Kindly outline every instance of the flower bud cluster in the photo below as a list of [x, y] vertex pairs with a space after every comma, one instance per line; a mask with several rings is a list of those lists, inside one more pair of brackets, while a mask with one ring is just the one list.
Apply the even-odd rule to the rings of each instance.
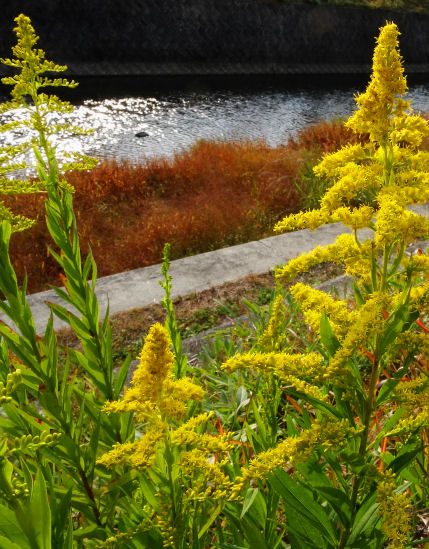
[[16, 371], [8, 374], [6, 381], [6, 385], [0, 381], [0, 406], [9, 403], [12, 399], [11, 395], [18, 387], [21, 383], [21, 372], [18, 368]]

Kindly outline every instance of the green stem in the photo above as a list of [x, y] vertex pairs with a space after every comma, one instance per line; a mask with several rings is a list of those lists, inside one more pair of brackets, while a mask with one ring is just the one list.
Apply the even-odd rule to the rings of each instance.
[[[377, 340], [374, 346], [374, 356], [373, 363], [364, 413], [364, 428], [362, 432], [359, 450], [359, 455], [362, 459], [366, 455], [368, 443], [370, 424], [371, 418], [374, 410], [375, 394], [375, 388], [379, 371], [379, 363], [377, 355]], [[357, 511], [357, 501], [358, 493], [362, 478], [356, 476], [353, 480], [353, 485], [351, 499], [351, 514], [350, 525], [342, 531], [338, 547], [338, 549], [343, 549], [347, 543]]]
[[384, 248], [383, 255], [383, 259], [382, 274], [380, 284], [380, 291], [383, 292], [386, 290], [387, 282], [387, 278], [389, 255], [389, 248], [387, 244], [386, 244]]

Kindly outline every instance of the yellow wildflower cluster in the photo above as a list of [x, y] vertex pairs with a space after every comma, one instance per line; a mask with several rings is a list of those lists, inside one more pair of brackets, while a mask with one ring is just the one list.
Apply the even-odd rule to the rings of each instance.
[[280, 350], [284, 347], [286, 340], [285, 335], [282, 330], [286, 311], [284, 300], [284, 297], [280, 292], [275, 299], [271, 316], [267, 327], [258, 339], [258, 344], [262, 350], [267, 351], [267, 352]]
[[336, 336], [341, 339], [346, 335], [356, 318], [356, 311], [350, 311], [347, 305], [344, 301], [334, 299], [326, 293], [308, 286], [301, 283], [296, 283], [290, 290], [296, 302], [300, 304], [303, 311], [307, 323], [318, 333], [320, 332], [320, 324], [322, 313], [325, 312], [330, 322]]
[[[14, 29], [18, 39], [17, 44], [12, 49], [14, 58], [0, 59], [1, 63], [19, 71], [18, 74], [2, 78], [2, 83], [13, 87], [11, 92], [12, 100], [1, 104], [0, 115], [8, 111], [20, 108], [24, 115], [21, 119], [2, 125], [1, 131], [15, 130], [23, 126], [27, 132], [29, 128], [35, 131], [35, 135], [32, 139], [18, 145], [0, 147], [0, 194], [13, 194], [46, 192], [46, 180], [39, 179], [25, 180], [16, 179], [16, 171], [32, 167], [23, 159], [27, 153], [37, 152], [38, 175], [45, 169], [49, 163], [46, 147], [48, 147], [47, 136], [64, 132], [76, 134], [86, 134], [90, 132], [66, 123], [52, 123], [52, 113], [71, 113], [74, 107], [67, 101], [62, 101], [56, 96], [40, 92], [47, 87], [76, 87], [78, 83], [61, 78], [52, 78], [42, 75], [65, 71], [68, 67], [58, 65], [46, 59], [44, 51], [36, 47], [39, 38], [36, 34], [29, 18], [21, 14], [14, 19], [17, 25]], [[65, 160], [61, 164], [61, 172], [75, 169], [89, 169], [95, 166], [97, 160], [78, 153], [64, 151], [62, 156]], [[0, 201], [0, 218], [10, 222], [13, 231], [21, 231], [32, 226], [35, 222], [23, 216], [14, 214]], [[63, 178], [55, 183], [73, 193], [73, 188]]]
[[[364, 193], [368, 193], [368, 201], [372, 202], [373, 197], [380, 188], [382, 183], [381, 177], [382, 173], [382, 167], [377, 163], [360, 165], [350, 162], [340, 171], [340, 175], [338, 179], [326, 192], [321, 201], [321, 207], [330, 211], [333, 218], [336, 218], [336, 210], [345, 205], [352, 205], [356, 207], [364, 200]], [[362, 199], [359, 195], [363, 194]]]
[[302, 461], [307, 459], [318, 447], [325, 450], [338, 449], [342, 447], [349, 437], [356, 436], [362, 429], [361, 425], [352, 427], [348, 421], [344, 419], [340, 421], [324, 419], [320, 423], [316, 418], [310, 428], [302, 431], [300, 435], [293, 437], [289, 437], [275, 447], [259, 454], [252, 460], [246, 468], [242, 469], [241, 476], [236, 478], [235, 485], [233, 489], [234, 493], [241, 490], [247, 482], [253, 479], [263, 479], [271, 472], [280, 467], [284, 467], [297, 461]]
[[274, 230], [278, 232], [284, 232], [308, 228], [309, 229], [313, 230], [329, 222], [333, 221], [332, 216], [328, 209], [321, 209], [317, 210], [311, 210], [290, 215], [275, 225]]
[[100, 458], [98, 462], [109, 467], [130, 463], [139, 468], [146, 468], [153, 463], [159, 443], [168, 435], [174, 445], [193, 444], [205, 449], [207, 453], [215, 451], [226, 451], [230, 448], [225, 440], [217, 439], [196, 433], [195, 429], [208, 422], [209, 417], [206, 413], [195, 417], [176, 428], [170, 426], [171, 422], [183, 420], [186, 414], [188, 401], [201, 401], [204, 395], [202, 388], [193, 383], [187, 378], [173, 379], [172, 374], [174, 358], [170, 348], [170, 339], [166, 328], [157, 322], [151, 327], [140, 355], [140, 363], [134, 374], [131, 388], [126, 391], [121, 401], [107, 402], [103, 409], [108, 413], [117, 412], [135, 412], [137, 421], [145, 423], [146, 429], [142, 438], [130, 443], [116, 445], [112, 450]]
[[134, 529], [126, 532], [122, 532], [108, 538], [102, 542], [97, 545], [97, 549], [119, 549], [124, 546], [125, 543], [134, 539], [139, 533], [153, 529], [154, 525], [150, 519], [145, 519]]
[[[429, 234], [429, 224], [425, 218], [407, 210], [407, 204], [426, 202], [429, 198], [429, 154], [418, 149], [424, 137], [429, 136], [429, 126], [425, 119], [411, 113], [410, 103], [403, 99], [407, 87], [398, 46], [399, 31], [394, 23], [388, 23], [381, 29], [374, 55], [373, 73], [366, 92], [356, 98], [358, 108], [345, 124], [356, 133], [369, 135], [369, 144], [347, 145], [340, 150], [326, 155], [314, 169], [315, 174], [332, 180], [332, 185], [321, 199], [320, 209], [291, 215], [279, 222], [274, 229], [278, 231], [288, 231], [306, 228], [313, 229], [327, 223], [339, 221], [354, 231], [367, 227], [375, 232], [376, 251], [382, 251], [393, 242], [402, 240], [406, 243]], [[352, 250], [333, 245], [316, 249], [311, 253], [290, 261], [288, 265], [277, 271], [277, 278], [288, 279], [322, 261], [336, 261], [347, 260], [346, 271], [365, 284], [369, 282], [370, 262], [364, 258], [357, 243]]]
[[372, 244], [370, 240], [360, 244], [351, 234], [340, 234], [334, 243], [323, 247], [318, 246], [313, 250], [307, 253], [302, 254], [298, 257], [291, 260], [285, 265], [276, 269], [275, 274], [277, 280], [292, 280], [300, 273], [305, 272], [314, 266], [322, 263], [328, 261], [345, 265], [345, 272], [350, 275], [355, 276], [365, 281], [370, 271], [372, 252]]
[[[214, 412], [198, 414], [185, 421], [188, 400], [200, 401], [204, 394], [203, 390], [186, 378], [175, 380], [172, 376], [174, 360], [170, 348], [170, 339], [167, 331], [161, 324], [155, 324], [148, 334], [140, 356], [140, 363], [133, 377], [132, 388], [126, 390], [122, 400], [105, 404], [105, 412], [134, 412], [138, 421], [144, 423], [145, 429], [143, 436], [132, 442], [117, 445], [99, 459], [98, 463], [110, 467], [125, 465], [131, 465], [143, 471], [151, 467], [157, 467], [157, 456], [168, 454], [175, 456], [178, 478], [183, 486], [183, 497], [181, 505], [186, 506], [196, 501], [205, 501], [210, 495], [210, 500], [229, 500], [238, 498], [239, 494], [231, 494], [232, 483], [224, 470], [229, 460], [229, 453], [233, 447], [232, 434], [228, 432], [219, 435], [206, 433], [206, 427]], [[170, 502], [160, 490], [155, 494], [159, 502], [159, 511], [151, 510], [152, 520], [143, 522], [136, 532], [153, 527], [159, 528], [163, 536], [163, 547], [171, 547], [178, 534], [171, 513]], [[113, 536], [109, 541], [108, 547], [120, 542], [122, 538]], [[125, 536], [133, 536], [133, 531]], [[161, 467], [160, 475], [165, 474]]]
[[371, 351], [371, 349], [364, 349], [375, 335], [382, 333], [386, 322], [384, 318], [383, 311], [389, 307], [391, 301], [388, 295], [381, 292], [378, 292], [369, 297], [365, 304], [357, 311], [355, 321], [350, 327], [343, 341], [341, 346], [330, 360], [326, 369], [322, 374], [323, 380], [342, 385], [345, 383], [346, 377], [349, 371], [348, 361], [353, 355], [360, 354], [365, 350]]
[[310, 396], [319, 400], [326, 400], [328, 396], [315, 385], [310, 382], [319, 376], [324, 369], [322, 365], [322, 357], [319, 353], [295, 354], [291, 354], [283, 352], [267, 352], [263, 353], [255, 352], [248, 353], [240, 354], [227, 360], [221, 367], [230, 373], [240, 369], [248, 369], [257, 371], [261, 375], [266, 376], [275, 375], [282, 383], [286, 387], [292, 387], [299, 392]]
[[395, 24], [391, 23], [384, 26], [380, 31], [373, 57], [373, 71], [370, 83], [365, 93], [360, 95], [355, 99], [360, 109], [347, 121], [347, 126], [359, 134], [368, 133], [371, 141], [378, 144], [383, 143], [387, 140], [390, 132], [395, 129], [394, 122], [395, 118], [403, 117], [410, 104], [401, 98], [407, 90], [407, 85], [402, 64], [402, 58], [398, 50], [398, 38], [399, 32]]
[[240, 493], [231, 491], [235, 483], [227, 477], [223, 469], [228, 462], [228, 459], [208, 461], [206, 453], [199, 449], [194, 449], [181, 454], [181, 467], [187, 474], [191, 481], [191, 485], [185, 493], [185, 500], [205, 502], [208, 498], [213, 501], [218, 500], [231, 501], [241, 498]]
[[400, 382], [396, 388], [394, 394], [397, 403], [403, 410], [403, 417], [386, 436], [391, 436], [399, 434], [407, 434], [429, 425], [429, 384], [427, 374], [423, 373], [412, 379]]
[[411, 527], [411, 516], [410, 518], [411, 505], [410, 498], [406, 492], [398, 493], [395, 484], [395, 477], [391, 470], [389, 469], [382, 473], [382, 478], [377, 487], [377, 500], [379, 504], [378, 512], [382, 518], [382, 531], [389, 541], [389, 548], [394, 549], [402, 549], [405, 547]]
[[377, 218], [375, 226], [375, 241], [376, 247], [381, 248], [389, 244], [394, 241], [400, 240], [406, 244], [410, 243], [417, 238], [425, 238], [429, 236], [429, 222], [425, 216], [422, 216], [410, 211], [394, 197], [382, 195], [377, 198], [380, 206], [377, 214]]
[[170, 340], [167, 330], [160, 324], [156, 322], [151, 328], [146, 338], [140, 357], [140, 362], [134, 374], [132, 382], [132, 388], [126, 390], [122, 400], [107, 403], [103, 409], [108, 412], [134, 411], [139, 421], [150, 421], [154, 415], [158, 424], [161, 417], [163, 421], [170, 419], [180, 420], [186, 415], [186, 402], [190, 400], [201, 401], [204, 396], [204, 391], [187, 378], [182, 378], [178, 380], [174, 380], [171, 373], [175, 359], [170, 349]]
[[16, 390], [21, 383], [21, 370], [17, 369], [16, 371], [11, 373], [7, 374], [6, 384], [0, 381], [0, 406], [4, 405], [12, 400], [11, 394]]

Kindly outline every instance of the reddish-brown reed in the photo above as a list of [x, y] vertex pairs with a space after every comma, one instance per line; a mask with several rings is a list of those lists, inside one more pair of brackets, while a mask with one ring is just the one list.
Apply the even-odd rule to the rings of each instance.
[[[104, 159], [92, 172], [70, 172], [66, 178], [75, 188], [74, 204], [83, 251], [91, 247], [97, 262], [99, 277], [160, 262], [164, 243], [171, 242], [172, 259], [270, 235], [274, 223], [284, 214], [300, 210], [301, 197], [295, 185], [301, 165], [310, 158], [316, 159], [323, 152], [333, 150], [352, 137], [339, 122], [322, 123], [305, 129], [285, 146], [269, 147], [264, 141], [216, 142], [200, 141], [188, 150], [175, 155], [173, 159], [160, 158], [148, 159], [137, 165]], [[7, 204], [15, 211], [37, 219], [36, 225], [30, 230], [12, 236], [11, 256], [20, 280], [27, 271], [29, 291], [36, 291], [46, 288], [49, 283], [60, 284], [58, 267], [46, 250], [51, 243], [44, 221], [44, 195], [7, 196]]]

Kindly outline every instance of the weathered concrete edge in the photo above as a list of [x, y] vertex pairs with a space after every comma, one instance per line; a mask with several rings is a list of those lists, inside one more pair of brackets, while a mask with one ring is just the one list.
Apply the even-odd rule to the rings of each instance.
[[[259, 274], [271, 270], [278, 264], [285, 264], [291, 259], [320, 245], [324, 246], [333, 242], [338, 235], [349, 231], [340, 223], [323, 226], [312, 232], [307, 229], [268, 238], [172, 261], [170, 272], [173, 278], [172, 297], [184, 296], [253, 274]], [[110, 314], [121, 312], [160, 302], [163, 297], [163, 291], [158, 282], [161, 277], [160, 264], [99, 278], [97, 282], [96, 291], [100, 307], [100, 319], [105, 316], [108, 304]], [[43, 333], [50, 315], [49, 302], [66, 305], [53, 290], [28, 295], [28, 301], [33, 313], [37, 333]], [[413, 207], [413, 210], [429, 217], [429, 204]], [[54, 317], [54, 329], [60, 329], [68, 325], [64, 322]], [[0, 319], [11, 325], [6, 316], [1, 313]], [[371, 233], [367, 231], [368, 238]], [[362, 237], [366, 236], [362, 231]]]

